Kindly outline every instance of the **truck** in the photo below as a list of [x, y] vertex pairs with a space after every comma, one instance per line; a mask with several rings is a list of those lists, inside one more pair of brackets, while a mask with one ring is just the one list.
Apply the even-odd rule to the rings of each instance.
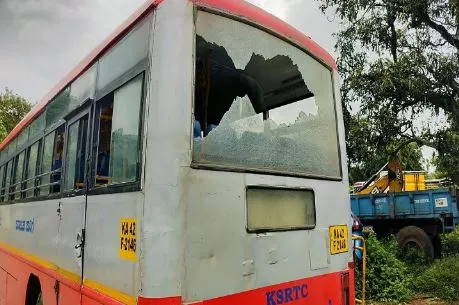
[[386, 168], [388, 172], [382, 175], [377, 174], [372, 176], [363, 186], [350, 196], [351, 209], [354, 215], [358, 217], [365, 227], [371, 227], [379, 238], [395, 235], [400, 248], [406, 250], [414, 245], [428, 261], [441, 257], [441, 243], [440, 234], [453, 231], [459, 223], [459, 215], [457, 199], [457, 189], [445, 187], [434, 189], [425, 189], [425, 180], [421, 172], [403, 172], [398, 162], [394, 160], [387, 163], [380, 171]]

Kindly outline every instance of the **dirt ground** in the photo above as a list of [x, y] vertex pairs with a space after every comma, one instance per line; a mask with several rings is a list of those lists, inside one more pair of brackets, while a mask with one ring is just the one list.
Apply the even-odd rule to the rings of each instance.
[[436, 298], [418, 297], [410, 301], [410, 302], [398, 304], [379, 303], [371, 302], [367, 302], [368, 305], [459, 305], [459, 302], [447, 302]]

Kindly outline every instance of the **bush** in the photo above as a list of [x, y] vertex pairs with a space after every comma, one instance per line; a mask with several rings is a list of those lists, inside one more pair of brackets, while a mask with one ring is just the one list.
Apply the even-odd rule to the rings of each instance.
[[454, 231], [450, 233], [442, 234], [441, 238], [442, 248], [442, 256], [445, 257], [454, 256], [459, 255], [459, 226], [457, 226], [455, 230], [456, 231]]
[[[434, 261], [431, 265], [427, 265], [420, 260], [412, 259], [409, 264], [401, 260], [402, 254], [399, 249], [396, 241], [393, 236], [384, 240], [378, 240], [373, 232], [366, 238], [367, 256], [367, 263], [366, 298], [373, 301], [392, 302], [399, 302], [407, 300], [412, 296], [416, 294], [424, 294], [432, 297], [436, 297], [448, 301], [459, 301], [459, 226], [454, 232], [441, 235], [442, 243], [442, 251], [443, 259]], [[361, 298], [361, 271], [356, 268], [356, 293], [358, 298]]]
[[[409, 299], [412, 294], [410, 289], [412, 278], [408, 271], [408, 267], [401, 261], [397, 258], [397, 244], [394, 238], [381, 241], [377, 239], [375, 233], [370, 233], [366, 241], [367, 253], [367, 265], [366, 298], [371, 300], [387, 302], [390, 301], [403, 301]], [[361, 297], [361, 275], [359, 270], [356, 271], [356, 287], [357, 297]]]
[[436, 261], [419, 275], [413, 283], [413, 288], [415, 291], [425, 293], [431, 296], [440, 298], [449, 301], [455, 301], [459, 300], [459, 255], [457, 256], [450, 256], [441, 260]]

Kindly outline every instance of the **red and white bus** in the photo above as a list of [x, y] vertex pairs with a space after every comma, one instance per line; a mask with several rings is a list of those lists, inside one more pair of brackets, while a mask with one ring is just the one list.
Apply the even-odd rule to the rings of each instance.
[[351, 225], [344, 131], [336, 65], [331, 56], [304, 34], [264, 11], [241, 0], [150, 0], [79, 64], [33, 108], [0, 145], [0, 305], [75, 305], [127, 304], [158, 305], [200, 304], [205, 305], [354, 304], [354, 281], [351, 239]]

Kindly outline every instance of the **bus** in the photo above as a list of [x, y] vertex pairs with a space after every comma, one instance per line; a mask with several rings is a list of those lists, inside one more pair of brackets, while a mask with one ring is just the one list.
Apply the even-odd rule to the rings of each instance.
[[303, 33], [259, 8], [241, 0], [149, 0], [68, 74], [29, 112], [0, 145], [0, 305], [87, 305], [118, 304], [159, 305], [200, 304], [205, 305], [354, 304], [354, 270], [345, 139], [336, 63], [328, 53]]

